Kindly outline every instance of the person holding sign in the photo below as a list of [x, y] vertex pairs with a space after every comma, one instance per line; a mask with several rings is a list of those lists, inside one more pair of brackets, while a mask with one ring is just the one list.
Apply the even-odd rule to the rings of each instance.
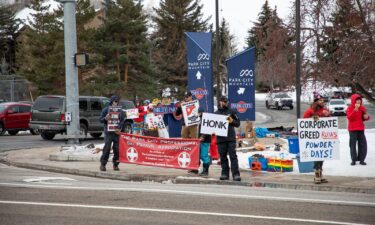
[[[351, 164], [353, 167], [356, 163], [356, 161], [360, 161], [360, 165], [366, 165], [365, 160], [367, 153], [367, 142], [364, 131], [365, 129], [364, 121], [370, 120], [370, 116], [367, 113], [366, 107], [362, 105], [362, 97], [358, 94], [353, 94], [351, 97], [351, 104], [348, 108], [347, 111], [348, 127], [350, 138], [349, 144], [350, 148], [350, 152], [352, 161]], [[357, 141], [358, 143], [358, 155], [356, 149]]]
[[231, 168], [232, 176], [234, 181], [241, 181], [238, 163], [238, 159], [236, 153], [236, 135], [234, 127], [240, 127], [240, 120], [234, 111], [228, 107], [228, 99], [226, 96], [222, 96], [219, 101], [219, 109], [214, 113], [222, 115], [226, 115], [229, 123], [228, 133], [227, 137], [217, 136], [217, 142], [221, 163], [222, 170], [220, 180], [229, 180], [229, 164], [227, 156], [228, 154], [231, 162]]
[[[104, 127], [105, 140], [105, 144], [103, 148], [102, 155], [100, 161], [101, 162], [100, 169], [102, 171], [106, 171], [106, 165], [108, 161], [112, 144], [113, 144], [113, 169], [118, 172], [119, 168], [118, 166], [119, 164], [119, 136], [123, 125], [125, 120], [125, 114], [122, 109], [119, 105], [120, 98], [116, 95], [111, 96], [109, 106], [105, 107], [101, 113], [100, 122], [105, 124]], [[114, 126], [114, 130], [108, 130], [108, 125]], [[116, 119], [117, 124], [110, 123]], [[119, 108], [119, 110], [112, 110], [111, 108], [115, 109]], [[110, 111], [117, 111], [113, 113]]]
[[[319, 120], [320, 117], [329, 117], [330, 115], [329, 110], [325, 107], [324, 102], [324, 98], [318, 94], [317, 93], [314, 97], [314, 101], [311, 106], [311, 107], [307, 109], [304, 113], [303, 119], [304, 118], [314, 118], [314, 120]], [[322, 173], [323, 161], [315, 161], [314, 164], [315, 175], [314, 182], [317, 184], [324, 183], [328, 183], [327, 179], [323, 179], [322, 177]]]
[[[198, 124], [193, 125], [189, 126], [185, 123], [186, 118], [184, 118], [182, 107], [183, 106], [179, 106], [176, 110], [176, 111], [175, 115], [178, 116], [183, 115], [182, 122], [181, 138], [198, 138]], [[184, 100], [183, 102], [186, 103], [191, 102], [193, 101], [192, 97], [192, 93], [189, 91], [185, 93]]]

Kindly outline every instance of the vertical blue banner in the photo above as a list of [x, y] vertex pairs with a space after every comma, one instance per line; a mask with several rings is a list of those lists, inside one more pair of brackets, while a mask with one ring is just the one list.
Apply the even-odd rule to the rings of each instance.
[[212, 52], [211, 42], [212, 38], [212, 33], [194, 32], [186, 32], [187, 42], [188, 83], [188, 88], [196, 99], [199, 100], [199, 105], [203, 108], [205, 112], [213, 112], [213, 90], [212, 67], [212, 62], [211, 58]]
[[255, 59], [255, 46], [242, 52], [228, 59], [227, 58], [228, 80], [228, 96], [230, 103], [230, 108], [236, 111], [238, 117], [242, 120], [246, 120], [255, 121]]

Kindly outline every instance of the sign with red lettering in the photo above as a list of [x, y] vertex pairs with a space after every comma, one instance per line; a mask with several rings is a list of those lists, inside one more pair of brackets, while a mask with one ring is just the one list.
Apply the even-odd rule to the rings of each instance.
[[300, 154], [300, 158], [302, 162], [311, 161], [319, 161], [339, 159], [339, 148], [338, 125], [338, 117], [322, 117], [318, 120], [314, 120], [313, 118], [302, 119], [298, 119], [298, 133]]
[[151, 166], [174, 168], [190, 170], [195, 170], [199, 168], [199, 153], [200, 143], [199, 139], [162, 138], [159, 138], [121, 133], [119, 144], [119, 162], [128, 163]]
[[109, 119], [107, 122], [107, 130], [110, 131], [115, 131], [115, 130], [118, 126], [120, 122], [120, 114], [122, 110], [122, 107], [120, 106], [112, 106], [108, 107], [108, 113], [110, 118]]

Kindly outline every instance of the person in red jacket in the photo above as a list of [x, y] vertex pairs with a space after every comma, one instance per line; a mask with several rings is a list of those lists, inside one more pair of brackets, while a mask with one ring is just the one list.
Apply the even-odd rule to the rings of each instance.
[[[362, 97], [358, 94], [353, 94], [351, 97], [351, 104], [348, 108], [347, 111], [348, 127], [350, 138], [349, 144], [350, 148], [351, 158], [352, 160], [351, 165], [355, 166], [356, 161], [360, 161], [360, 165], [366, 165], [365, 160], [367, 153], [367, 143], [364, 131], [365, 129], [364, 121], [370, 120], [370, 116], [367, 113], [366, 107], [362, 105]], [[357, 141], [358, 143], [358, 155], [356, 149]]]
[[[303, 119], [304, 118], [314, 118], [314, 120], [319, 120], [320, 117], [329, 117], [330, 115], [329, 111], [325, 106], [324, 102], [324, 98], [318, 94], [317, 93], [314, 97], [314, 101], [310, 108], [307, 109], [304, 113]], [[317, 184], [323, 183], [327, 183], [328, 181], [322, 177], [322, 173], [323, 161], [315, 161], [314, 163], [314, 167], [315, 173], [314, 182]]]
[[144, 121], [144, 116], [147, 112], [144, 109], [144, 105], [143, 107], [138, 99], [135, 102], [135, 107], [138, 109], [139, 117], [134, 119], [133, 130], [133, 134], [143, 135], [142, 134], [144, 133], [142, 132]]

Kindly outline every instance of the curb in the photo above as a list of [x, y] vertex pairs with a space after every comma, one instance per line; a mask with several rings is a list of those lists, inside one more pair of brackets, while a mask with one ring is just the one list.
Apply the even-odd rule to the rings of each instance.
[[108, 179], [125, 181], [146, 182], [156, 182], [160, 183], [171, 182], [177, 184], [203, 184], [226, 185], [231, 185], [252, 187], [273, 188], [299, 190], [320, 191], [343, 192], [356, 193], [371, 194], [375, 194], [375, 188], [362, 188], [354, 187], [336, 186], [308, 184], [295, 184], [263, 181], [245, 182], [221, 181], [213, 178], [191, 177], [153, 175], [125, 174], [118, 174], [96, 171], [91, 171], [85, 170], [64, 168], [28, 163], [12, 162], [5, 160], [6, 164], [17, 167], [47, 171], [52, 172], [91, 177]]

